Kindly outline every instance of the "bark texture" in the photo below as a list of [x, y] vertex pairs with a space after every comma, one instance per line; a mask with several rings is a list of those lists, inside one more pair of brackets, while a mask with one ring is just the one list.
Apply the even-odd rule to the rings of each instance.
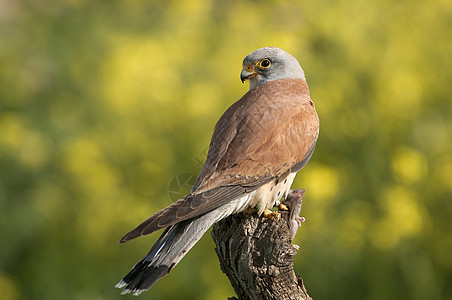
[[[300, 275], [296, 276], [293, 268], [294, 258], [297, 253], [296, 249], [291, 243], [291, 238], [289, 230], [287, 217], [279, 220], [269, 219], [252, 214], [235, 214], [215, 224], [212, 231], [212, 236], [216, 246], [216, 252], [219, 258], [221, 270], [227, 275], [237, 295], [239, 300], [251, 299], [308, 300], [312, 298], [308, 295]], [[305, 190], [291, 191], [288, 197], [298, 197], [301, 202]], [[234, 297], [230, 299], [238, 299]]]

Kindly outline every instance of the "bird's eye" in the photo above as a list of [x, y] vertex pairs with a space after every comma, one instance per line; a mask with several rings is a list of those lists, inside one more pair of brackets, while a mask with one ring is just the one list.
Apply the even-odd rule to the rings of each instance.
[[258, 67], [261, 69], [267, 69], [269, 66], [270, 68], [271, 62], [269, 59], [264, 59], [258, 63]]

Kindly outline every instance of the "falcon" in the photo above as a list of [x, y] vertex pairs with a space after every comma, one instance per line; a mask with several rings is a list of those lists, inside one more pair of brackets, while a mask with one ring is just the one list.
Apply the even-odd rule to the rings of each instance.
[[307, 164], [313, 153], [319, 133], [319, 119], [309, 92], [303, 69], [295, 58], [284, 50], [274, 47], [266, 47], [256, 50], [245, 57], [240, 77], [242, 82], [249, 81], [250, 89], [243, 97], [229, 107], [220, 118], [215, 127], [205, 163], [193, 186], [190, 194], [180, 199], [169, 206], [155, 213], [120, 239], [121, 244], [141, 236], [150, 234], [161, 229], [165, 229], [160, 237], [150, 250], [115, 287], [124, 289], [123, 294], [131, 293], [138, 295], [153, 286], [157, 280], [167, 275], [214, 223], [230, 215], [251, 209], [262, 215], [269, 217], [278, 217], [278, 213], [268, 210], [287, 195], [296, 174]]

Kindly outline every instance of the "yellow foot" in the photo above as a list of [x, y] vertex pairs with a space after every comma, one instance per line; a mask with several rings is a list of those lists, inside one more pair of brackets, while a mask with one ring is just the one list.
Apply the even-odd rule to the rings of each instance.
[[246, 214], [250, 214], [257, 213], [257, 209], [255, 208], [247, 208], [245, 211]]
[[289, 210], [287, 206], [286, 205], [281, 203], [278, 207], [280, 211], [281, 210], [284, 211], [288, 211]]
[[266, 208], [263, 212], [263, 216], [269, 219], [273, 218], [277, 220], [278, 222], [281, 218], [281, 215], [277, 212], [271, 211], [267, 209]]

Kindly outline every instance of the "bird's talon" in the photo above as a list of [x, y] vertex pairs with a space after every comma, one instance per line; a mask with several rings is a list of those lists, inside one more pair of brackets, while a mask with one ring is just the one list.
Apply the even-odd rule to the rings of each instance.
[[266, 218], [271, 218], [271, 216], [273, 212], [267, 209], [266, 208], [263, 212], [263, 216]]
[[289, 210], [287, 206], [286, 205], [281, 203], [278, 207], [279, 207], [279, 210], [286, 211], [288, 211]]
[[275, 219], [278, 221], [281, 219], [281, 215], [277, 212], [271, 211], [267, 209], [265, 211], [264, 209], [263, 216], [266, 218], [270, 219], [274, 218]]

